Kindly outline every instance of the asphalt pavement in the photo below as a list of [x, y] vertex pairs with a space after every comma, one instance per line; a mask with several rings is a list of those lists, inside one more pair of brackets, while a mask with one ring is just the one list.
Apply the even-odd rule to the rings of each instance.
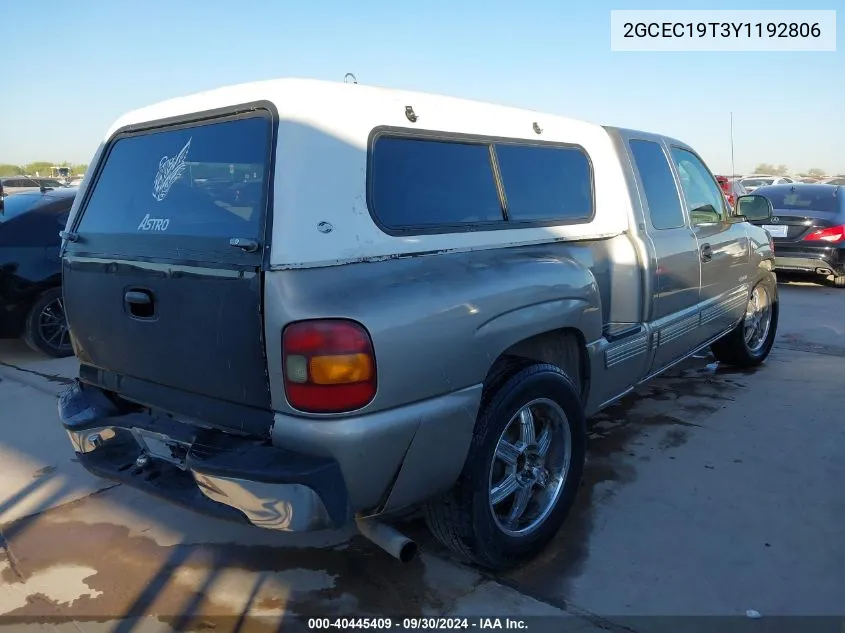
[[624, 630], [663, 631], [673, 615], [724, 616], [845, 615], [845, 543], [841, 536], [845, 518], [843, 449], [845, 436], [840, 400], [845, 354], [845, 291], [809, 284], [781, 284], [781, 319], [776, 346], [766, 364], [752, 372], [721, 369], [707, 354], [691, 360], [592, 419], [586, 478], [574, 512], [554, 542], [537, 560], [509, 574], [492, 577], [453, 561], [413, 516], [401, 526], [421, 542], [422, 556], [403, 566], [352, 531], [289, 536], [207, 519], [90, 475], [79, 466], [56, 419], [55, 396], [75, 373], [75, 361], [40, 359], [15, 341], [0, 344], [0, 587], [0, 624], [19, 630], [209, 630], [220, 631], [275, 630], [280, 620], [297, 616], [304, 627], [312, 616], [548, 616], [556, 631]]

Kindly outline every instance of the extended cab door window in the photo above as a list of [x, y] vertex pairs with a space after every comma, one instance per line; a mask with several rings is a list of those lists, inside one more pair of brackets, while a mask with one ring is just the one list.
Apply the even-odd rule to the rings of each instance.
[[642, 183], [652, 225], [655, 229], [664, 230], [683, 227], [686, 223], [677, 187], [669, 164], [661, 145], [653, 141], [637, 140], [630, 140], [630, 146], [636, 167]]
[[691, 152], [674, 146], [671, 152], [682, 183], [682, 187], [698, 242], [701, 261], [701, 300], [702, 318], [699, 330], [710, 339], [732, 327], [744, 311], [747, 299], [743, 281], [748, 277], [748, 240], [744, 226], [740, 223], [731, 224], [727, 220], [727, 203], [720, 187], [701, 159]]
[[694, 153], [678, 148], [672, 148], [671, 152], [680, 177], [683, 193], [689, 209], [691, 223], [695, 226], [700, 225], [718, 223], [727, 220], [727, 212], [724, 196], [720, 187], [701, 160]]
[[[680, 195], [670, 162], [662, 143], [653, 140], [631, 139], [629, 144], [632, 161], [639, 179], [641, 198], [652, 228], [648, 230], [656, 264], [650, 271], [652, 292], [650, 320], [654, 323], [661, 341], [652, 360], [652, 370], [659, 369], [675, 361], [700, 342], [695, 328], [684, 324], [697, 321], [697, 306], [699, 299], [700, 265], [696, 238], [685, 217]], [[663, 336], [659, 333], [665, 330], [667, 334]]]

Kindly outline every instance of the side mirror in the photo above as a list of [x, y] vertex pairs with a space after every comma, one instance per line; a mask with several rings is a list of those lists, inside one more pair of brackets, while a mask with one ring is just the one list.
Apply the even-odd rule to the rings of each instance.
[[773, 208], [769, 199], [763, 196], [754, 194], [740, 196], [737, 200], [735, 215], [741, 217], [750, 222], [767, 220], [773, 216]]

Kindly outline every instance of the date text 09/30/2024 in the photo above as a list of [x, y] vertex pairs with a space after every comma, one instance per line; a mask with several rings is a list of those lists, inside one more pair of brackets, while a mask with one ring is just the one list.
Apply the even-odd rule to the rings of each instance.
[[527, 630], [528, 626], [525, 620], [516, 618], [501, 618], [497, 617], [487, 618], [414, 617], [401, 619], [383, 618], [309, 618], [307, 622], [308, 629], [313, 631], [326, 630], [364, 630], [368, 629], [379, 630], [413, 631], [418, 630], [485, 630], [490, 629]]

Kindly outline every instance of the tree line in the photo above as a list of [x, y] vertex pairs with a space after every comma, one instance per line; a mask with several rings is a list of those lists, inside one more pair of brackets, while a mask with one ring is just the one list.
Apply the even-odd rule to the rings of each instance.
[[[753, 174], [762, 174], [776, 176], [786, 176], [790, 174], [790, 171], [786, 165], [775, 165], [763, 163], [758, 165], [754, 170]], [[826, 175], [826, 171], [818, 168], [811, 168], [805, 172], [801, 172], [795, 175], [800, 177], [821, 178]]]
[[86, 171], [89, 165], [81, 164], [73, 164], [66, 161], [59, 163], [44, 161], [35, 161], [24, 165], [6, 164], [0, 164], [0, 177], [30, 175], [34, 176], [37, 172], [42, 177], [50, 177], [52, 167], [65, 167], [70, 168], [72, 175], [83, 175]]

